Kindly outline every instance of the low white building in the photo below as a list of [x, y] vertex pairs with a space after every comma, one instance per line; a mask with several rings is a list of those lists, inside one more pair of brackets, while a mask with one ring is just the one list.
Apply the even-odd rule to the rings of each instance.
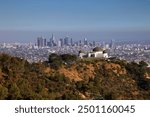
[[95, 47], [92, 52], [86, 53], [82, 52], [84, 51], [79, 51], [79, 57], [82, 58], [108, 58], [108, 53], [106, 52], [107, 51], [99, 47]]

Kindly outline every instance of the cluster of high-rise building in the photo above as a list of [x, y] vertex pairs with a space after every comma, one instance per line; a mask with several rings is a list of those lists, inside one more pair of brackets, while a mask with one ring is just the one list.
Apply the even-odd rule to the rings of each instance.
[[[110, 41], [112, 42], [106, 43], [103, 41], [104, 42], [88, 41], [85, 37], [84, 40], [80, 40], [76, 41], [68, 37], [66, 37], [56, 40], [54, 36], [52, 35], [50, 39], [48, 41], [44, 38], [40, 37], [37, 38], [36, 46], [32, 43], [0, 43], [0, 52], [8, 53], [8, 54], [22, 58], [23, 58], [31, 62], [46, 61], [48, 58], [49, 54], [54, 53], [61, 54], [65, 54], [67, 53], [72, 54], [79, 55], [80, 58], [89, 57], [99, 57], [108, 58], [108, 56], [109, 54], [109, 57], [113, 57], [129, 61], [133, 61], [138, 62], [142, 60], [150, 64], [150, 43], [149, 41], [144, 43], [144, 42], [138, 43], [140, 42], [133, 42], [135, 43], [127, 42], [117, 42], [113, 40]], [[95, 49], [94, 50], [95, 47], [100, 47]]]
[[95, 46], [96, 44], [96, 42], [95, 41], [91, 42], [88, 42], [87, 38], [84, 38], [84, 40], [81, 40], [74, 42], [72, 38], [69, 38], [69, 36], [63, 37], [65, 38], [56, 39], [54, 35], [52, 34], [51, 38], [48, 40], [46, 38], [40, 37], [37, 38], [37, 43], [36, 44], [39, 48], [44, 47], [54, 47], [58, 46], [56, 47], [71, 46], [79, 46], [86, 45]]
[[39, 47], [43, 47], [47, 46], [47, 43], [46, 38], [38, 37], [37, 40], [37, 46]]
[[52, 36], [49, 40], [49, 42], [46, 38], [40, 37], [37, 38], [37, 43], [35, 44], [39, 47], [52, 47], [59, 46], [57, 47], [66, 46], [73, 45], [73, 41], [71, 37], [70, 39], [67, 35], [65, 38], [61, 38], [58, 40], [56, 40], [54, 35], [52, 33]]

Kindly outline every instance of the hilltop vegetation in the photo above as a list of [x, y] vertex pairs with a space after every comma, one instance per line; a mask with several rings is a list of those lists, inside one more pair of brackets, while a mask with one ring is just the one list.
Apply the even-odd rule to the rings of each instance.
[[63, 55], [51, 54], [48, 61], [36, 63], [28, 63], [26, 60], [15, 57], [10, 56], [6, 54], [0, 54], [0, 99], [60, 99], [150, 99], [150, 68], [148, 68], [146, 63], [142, 61], [138, 64], [134, 62], [128, 63], [128, 62], [115, 59], [103, 60], [105, 59], [86, 59], [80, 60], [74, 55], [65, 54]]

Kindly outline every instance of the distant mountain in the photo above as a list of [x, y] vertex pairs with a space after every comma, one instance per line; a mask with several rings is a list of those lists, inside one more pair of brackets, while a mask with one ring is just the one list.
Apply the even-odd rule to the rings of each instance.
[[29, 63], [25, 60], [15, 57], [10, 56], [6, 54], [1, 53], [0, 56], [0, 99], [4, 99], [8, 100], [17, 99], [17, 100], [24, 99], [28, 99], [32, 100], [39, 99], [56, 99], [54, 100], [75, 99], [108, 99], [112, 100], [119, 99], [150, 99], [150, 68], [148, 68], [146, 63], [142, 61], [138, 64], [133, 62], [129, 63], [125, 61], [114, 59], [100, 59], [92, 58], [80, 59], [74, 55], [65, 54], [63, 55], [51, 54], [49, 57], [49, 61], [42, 62], [36, 63]]

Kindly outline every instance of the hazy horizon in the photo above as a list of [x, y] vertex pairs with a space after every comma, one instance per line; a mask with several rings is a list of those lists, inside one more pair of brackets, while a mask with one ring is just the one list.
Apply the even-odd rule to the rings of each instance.
[[87, 1], [81, 0], [31, 0], [22, 1], [20, 0], [7, 0], [1, 1], [0, 8], [0, 42], [34, 42], [38, 36], [42, 36], [48, 39], [51, 37], [52, 33], [56, 36], [57, 39], [62, 38], [66, 36], [69, 36], [75, 40], [80, 40], [85, 38], [85, 36], [88, 40], [103, 41], [107, 41], [112, 39], [119, 40], [150, 40], [150, 0], [85, 0]]
[[30, 43], [29, 42], [35, 43], [37, 38], [38, 37], [42, 37], [47, 39], [48, 42], [52, 35], [52, 33], [55, 37], [57, 41], [58, 40], [61, 38], [65, 38], [67, 36], [75, 41], [82, 40], [85, 38], [87, 38], [88, 41], [94, 41], [101, 42], [105, 41], [106, 42], [110, 42], [112, 39], [116, 41], [123, 41], [121, 42], [128, 41], [142, 41], [140, 40], [146, 41], [150, 40], [150, 32], [146, 31], [142, 31], [136, 32], [135, 31], [129, 32], [121, 32], [123, 31], [117, 32], [108, 32], [104, 31], [98, 32], [70, 32], [46, 31], [0, 31], [0, 37], [1, 43], [8, 42], [8, 43], [11, 42]]

